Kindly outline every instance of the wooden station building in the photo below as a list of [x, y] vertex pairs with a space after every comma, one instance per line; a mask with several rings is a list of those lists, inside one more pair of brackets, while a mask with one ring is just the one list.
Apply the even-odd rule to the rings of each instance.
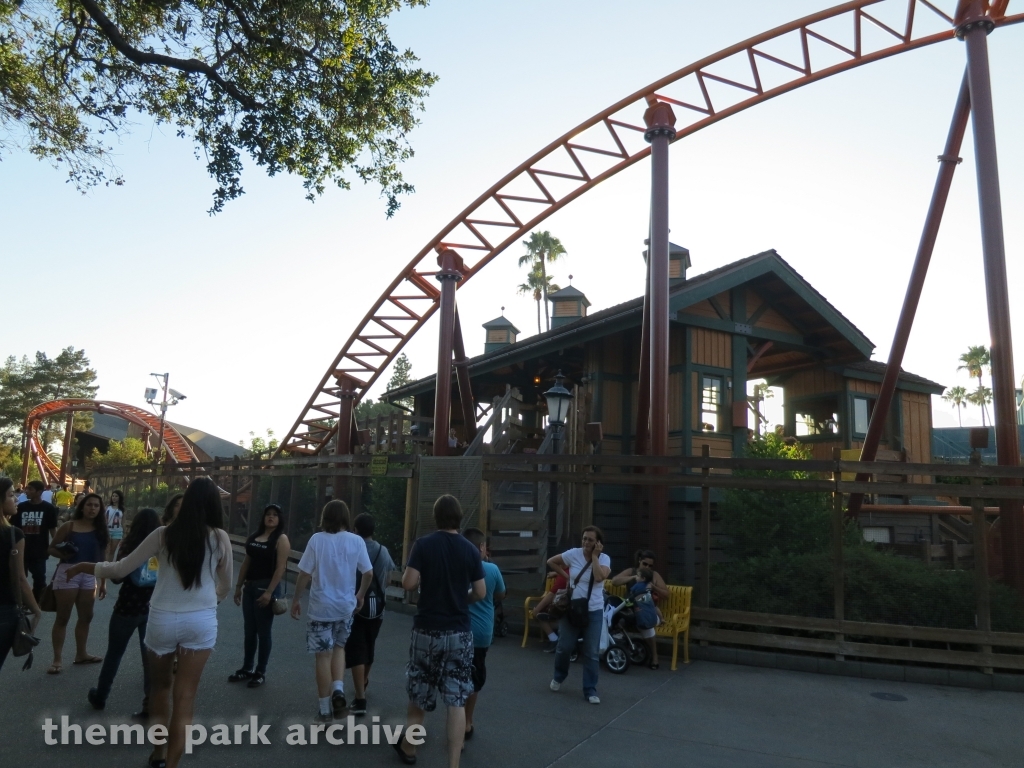
[[[830, 459], [834, 449], [860, 448], [886, 366], [870, 359], [875, 344], [772, 249], [691, 278], [689, 251], [673, 244], [670, 249], [670, 453], [699, 456], [705, 443], [714, 457], [740, 456], [755, 424], [748, 397], [748, 380], [762, 380], [784, 391], [784, 434], [807, 445], [815, 458]], [[519, 340], [518, 331], [504, 316], [485, 324], [486, 352], [467, 362], [477, 409], [503, 397], [510, 387], [518, 391], [515, 423], [499, 450], [506, 452], [543, 451], [541, 425], [545, 407], [543, 394], [559, 371], [574, 394], [574, 404], [559, 453], [633, 454], [634, 448], [643, 297], [591, 313], [585, 293], [572, 286], [551, 294], [552, 330]], [[943, 386], [904, 371], [900, 377], [879, 456], [930, 463], [932, 442], [931, 395], [942, 394]], [[634, 506], [628, 485], [595, 486], [592, 493], [570, 492], [561, 500], [573, 530], [589, 519], [607, 531], [609, 549], [617, 566], [625, 564], [629, 515]], [[673, 488], [670, 498], [671, 573], [692, 585], [698, 565], [699, 488]], [[433, 416], [435, 377], [427, 377], [386, 394], [384, 399], [413, 398], [416, 415]], [[874, 516], [873, 527], [891, 527], [891, 541], [920, 535], [917, 530], [932, 523], [902, 515], [889, 521]], [[584, 437], [584, 424], [601, 422], [602, 439], [593, 447]], [[452, 403], [452, 426], [465, 437], [460, 417], [462, 409]]]

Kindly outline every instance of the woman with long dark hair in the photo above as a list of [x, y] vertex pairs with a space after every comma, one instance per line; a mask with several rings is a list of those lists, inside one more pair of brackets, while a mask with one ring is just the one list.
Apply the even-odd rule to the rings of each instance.
[[11, 525], [10, 519], [17, 513], [17, 497], [12, 479], [0, 476], [0, 669], [11, 649], [18, 626], [18, 605], [24, 605], [32, 612], [31, 627], [33, 633], [40, 619], [41, 613], [25, 573], [24, 562], [24, 535], [19, 529]]
[[105, 560], [113, 560], [115, 550], [121, 542], [124, 532], [125, 516], [124, 493], [120, 490], [115, 490], [111, 492], [105, 516], [108, 533], [108, 541]]
[[270, 504], [265, 509], [258, 530], [247, 539], [245, 547], [246, 555], [240, 567], [234, 595], [234, 604], [242, 606], [244, 622], [244, 658], [242, 667], [227, 678], [229, 682], [248, 681], [248, 687], [255, 688], [263, 684], [271, 650], [274, 614], [272, 602], [283, 595], [284, 579], [290, 547], [288, 537], [284, 534], [285, 518], [279, 504]]
[[[631, 589], [643, 581], [641, 570], [650, 570], [652, 577], [650, 581], [650, 592], [656, 608], [658, 600], [668, 600], [670, 593], [662, 576], [654, 570], [655, 560], [655, 553], [649, 549], [640, 549], [635, 552], [635, 566], [626, 569], [611, 579], [611, 583], [616, 586], [625, 586]], [[650, 659], [648, 667], [656, 671], [659, 667], [659, 661], [654, 627], [639, 630], [648, 647]]]
[[75, 564], [97, 560], [104, 555], [108, 539], [108, 531], [103, 511], [103, 499], [96, 493], [87, 493], [79, 502], [70, 520], [58, 528], [49, 545], [48, 554], [60, 560], [54, 575], [52, 583], [56, 605], [56, 616], [51, 635], [54, 659], [46, 673], [53, 675], [62, 672], [62, 655], [68, 622], [73, 608], [78, 612], [75, 630], [76, 652], [74, 665], [102, 662], [102, 657], [92, 655], [86, 650], [96, 597], [103, 599], [106, 593], [105, 581], [101, 578], [98, 583], [91, 573], [70, 572]]
[[[150, 722], [168, 727], [168, 744], [156, 746], [149, 760], [151, 768], [176, 768], [184, 751], [186, 727], [193, 722], [195, 697], [203, 670], [215, 645], [217, 636], [217, 604], [230, 592], [232, 576], [232, 554], [230, 541], [224, 529], [220, 490], [209, 477], [193, 479], [184, 495], [179, 512], [171, 524], [154, 531], [127, 557], [117, 562], [82, 563], [73, 567], [76, 573], [95, 573], [101, 577], [124, 578], [152, 557], [157, 556], [160, 576], [152, 594], [145, 643], [148, 650], [151, 682], [150, 705]], [[177, 673], [173, 672], [176, 657]]]
[[161, 517], [161, 523], [165, 526], [169, 525], [177, 515], [183, 498], [183, 494], [179, 493], [171, 497], [165, 506], [164, 512]]
[[[109, 623], [107, 649], [96, 687], [89, 690], [87, 698], [95, 709], [100, 710], [104, 708], [121, 661], [133, 634], [138, 631], [142, 659], [144, 696], [142, 708], [132, 716], [141, 719], [148, 717], [148, 703], [150, 688], [150, 677], [145, 646], [145, 640], [150, 601], [157, 580], [158, 566], [156, 557], [152, 557], [124, 579], [112, 578], [112, 582], [121, 586]], [[114, 560], [124, 559], [141, 544], [160, 524], [156, 511], [145, 507], [134, 516], [128, 532], [114, 554]]]

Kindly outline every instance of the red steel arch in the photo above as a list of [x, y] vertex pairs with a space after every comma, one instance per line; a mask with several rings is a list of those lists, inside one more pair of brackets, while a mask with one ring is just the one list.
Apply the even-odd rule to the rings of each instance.
[[[552, 214], [603, 181], [648, 156], [651, 147], [642, 139], [645, 129], [641, 115], [652, 102], [663, 101], [674, 105], [679, 119], [675, 141], [772, 98], [833, 75], [904, 52], [954, 38], [953, 19], [929, 0], [854, 0], [773, 29], [700, 60], [645, 87], [585, 121], [545, 147], [482, 194], [423, 247], [373, 305], [334, 360], [279, 449], [300, 453], [319, 453], [333, 435], [340, 407], [338, 376], [351, 379], [360, 398], [438, 307], [440, 292], [432, 279], [437, 270], [432, 251], [453, 248], [467, 262], [460, 288], [496, 256]], [[995, 0], [987, 12], [998, 27], [1024, 21], [1024, 12], [1006, 15], [1011, 0]], [[882, 4], [902, 10], [900, 24], [883, 22], [881, 10], [868, 7]], [[840, 25], [846, 25], [846, 36], [835, 31]], [[1013, 0], [1015, 11], [1024, 0]], [[478, 254], [475, 262], [466, 253]]]
[[[33, 408], [26, 418], [25, 427], [28, 443], [23, 464], [23, 483], [27, 480], [29, 465], [34, 461], [45, 482], [60, 482], [60, 467], [50, 459], [40, 442], [38, 430], [43, 420], [60, 414], [86, 411], [114, 415], [158, 435], [160, 427], [159, 417], [141, 408], [119, 402], [74, 398], [46, 402]], [[187, 464], [198, 459], [188, 442], [165, 420], [163, 444], [173, 462], [180, 464]]]

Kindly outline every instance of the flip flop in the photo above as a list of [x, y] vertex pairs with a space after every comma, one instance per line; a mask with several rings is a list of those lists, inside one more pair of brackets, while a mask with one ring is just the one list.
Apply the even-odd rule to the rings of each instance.
[[74, 665], [82, 665], [98, 663], [103, 662], [103, 657], [90, 656], [84, 659], [72, 661]]
[[60, 674], [62, 670], [62, 666], [59, 664], [52, 664], [47, 670], [47, 675], [55, 675]]

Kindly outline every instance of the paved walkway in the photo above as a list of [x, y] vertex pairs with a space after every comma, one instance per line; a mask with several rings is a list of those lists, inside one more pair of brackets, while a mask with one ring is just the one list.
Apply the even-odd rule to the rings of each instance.
[[[1017, 768], [1024, 764], [1024, 695], [845, 678], [696, 661], [676, 672], [632, 669], [620, 677], [601, 671], [602, 706], [588, 705], [582, 698], [578, 666], [557, 695], [547, 689], [553, 659], [534, 645], [522, 651], [512, 637], [497, 641], [489, 656], [489, 678], [478, 709], [478, 733], [466, 748], [463, 765], [508, 768], [568, 768], [602, 766], [733, 768], [812, 768], [816, 766]], [[287, 723], [308, 723], [316, 707], [311, 661], [305, 652], [303, 624], [284, 617], [275, 621], [275, 645], [266, 686], [253, 691], [225, 680], [241, 663], [241, 611], [229, 602], [220, 607], [220, 641], [204, 675], [197, 706], [200, 723], [245, 723], [252, 714], [269, 723], [272, 746], [202, 746], [182, 764], [282, 768], [299, 759], [303, 766], [399, 766], [389, 746], [286, 746]], [[122, 723], [141, 701], [141, 673], [137, 647], [130, 648], [104, 713], [92, 712], [84, 697], [95, 681], [100, 668], [66, 666], [61, 676], [46, 676], [52, 615], [46, 615], [39, 634], [46, 638], [32, 670], [24, 673], [10, 657], [0, 673], [0, 714], [3, 724], [2, 765], [65, 768], [145, 765], [146, 750], [136, 746], [45, 746], [41, 726], [45, 717], [69, 716], [71, 723]], [[371, 714], [390, 724], [405, 722], [404, 669], [411, 618], [391, 612], [385, 621], [369, 693]], [[420, 767], [445, 766], [444, 716], [437, 712], [427, 718], [428, 742], [420, 751]], [[112, 599], [99, 603], [90, 650], [102, 654]]]

